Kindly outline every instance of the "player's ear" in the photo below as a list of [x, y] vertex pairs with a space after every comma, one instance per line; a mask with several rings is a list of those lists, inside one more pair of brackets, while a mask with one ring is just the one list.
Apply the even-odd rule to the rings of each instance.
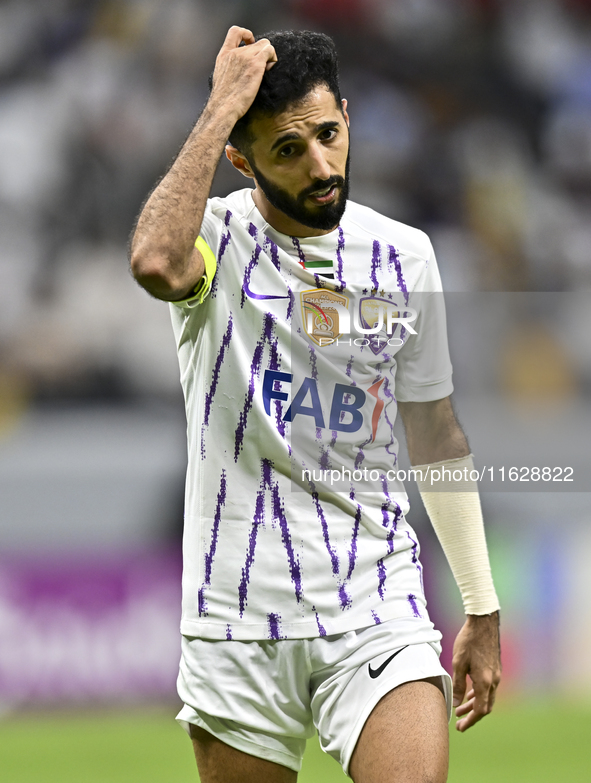
[[347, 99], [343, 99], [341, 100], [342, 110], [343, 116], [348, 127], [349, 127], [350, 123], [349, 116], [347, 112], [347, 109], [348, 103]]
[[230, 144], [226, 144], [225, 151], [226, 156], [231, 163], [240, 173], [249, 178], [254, 178], [254, 174], [250, 166], [246, 157], [236, 148]]

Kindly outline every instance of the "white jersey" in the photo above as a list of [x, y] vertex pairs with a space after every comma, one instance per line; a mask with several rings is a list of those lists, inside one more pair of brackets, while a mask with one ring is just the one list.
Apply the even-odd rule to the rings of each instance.
[[[393, 618], [426, 614], [417, 537], [404, 518], [409, 506], [403, 485], [387, 472], [397, 464], [397, 443], [393, 433], [397, 400], [422, 402], [444, 398], [452, 389], [444, 309], [424, 292], [441, 292], [441, 283], [431, 245], [425, 234], [349, 201], [339, 228], [321, 237], [298, 239], [278, 233], [261, 216], [248, 189], [208, 201], [200, 235], [214, 253], [217, 267], [198, 297], [170, 305], [187, 411], [188, 461], [185, 511], [182, 634], [204, 638], [250, 640], [318, 637], [367, 627]], [[395, 340], [376, 322], [377, 313], [392, 315]], [[369, 468], [374, 482], [368, 489], [353, 480]], [[357, 343], [352, 324], [376, 328]], [[335, 467], [344, 472], [337, 491], [328, 478]], [[409, 320], [395, 318], [404, 310]]]

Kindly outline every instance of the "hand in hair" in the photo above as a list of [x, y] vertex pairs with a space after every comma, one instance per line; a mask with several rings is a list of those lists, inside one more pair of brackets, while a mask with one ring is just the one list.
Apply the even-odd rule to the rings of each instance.
[[224, 108], [238, 119], [243, 116], [250, 107], [259, 89], [265, 71], [272, 68], [277, 59], [274, 48], [266, 37], [256, 42], [252, 31], [234, 25], [229, 31], [217, 57], [213, 77], [213, 86], [209, 101], [209, 108], [215, 110]]
[[210, 98], [202, 114], [169, 170], [150, 195], [142, 209], [130, 242], [130, 264], [136, 280], [155, 297], [170, 301], [181, 300], [192, 292], [205, 272], [204, 259], [195, 245], [217, 164], [234, 125], [250, 107], [258, 91], [264, 74], [277, 60], [275, 50], [267, 38], [256, 41], [251, 31], [233, 26], [228, 33], [216, 61]]

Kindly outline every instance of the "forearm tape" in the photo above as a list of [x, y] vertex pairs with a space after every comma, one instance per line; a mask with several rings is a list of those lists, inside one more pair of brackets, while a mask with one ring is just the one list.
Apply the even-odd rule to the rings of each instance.
[[[469, 478], [471, 470], [475, 470], [472, 455], [456, 459], [452, 459], [426, 465], [413, 466], [413, 470], [417, 471], [417, 482], [422, 499], [431, 522], [440, 542], [460, 591], [466, 614], [482, 615], [491, 613], [500, 609], [492, 578], [477, 483]], [[463, 475], [460, 481], [453, 481], [454, 470], [456, 476]], [[439, 477], [437, 481], [432, 481], [431, 470]], [[441, 476], [451, 476], [446, 481], [440, 480]], [[443, 474], [443, 469], [452, 472]]]

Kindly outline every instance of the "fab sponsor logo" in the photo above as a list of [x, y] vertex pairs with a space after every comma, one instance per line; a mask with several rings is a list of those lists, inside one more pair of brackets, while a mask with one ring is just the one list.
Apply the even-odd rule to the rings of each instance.
[[[304, 330], [307, 335], [319, 348], [344, 343], [358, 347], [369, 346], [376, 355], [387, 346], [400, 348], [403, 344], [406, 334], [413, 335], [417, 334], [411, 323], [417, 319], [417, 311], [404, 304], [400, 304], [393, 300], [371, 296], [363, 296], [357, 304], [344, 295], [324, 289], [313, 289], [300, 293]], [[351, 335], [353, 325], [353, 333], [358, 337], [341, 340], [344, 335]], [[394, 337], [394, 330], [399, 327], [398, 335]]]
[[[384, 402], [378, 395], [384, 379], [380, 378], [365, 391], [357, 386], [338, 383], [334, 384], [329, 413], [327, 418], [321, 402], [317, 380], [306, 376], [293, 396], [292, 400], [281, 420], [292, 423], [297, 415], [311, 417], [318, 428], [341, 432], [353, 433], [361, 429], [364, 423], [363, 409], [367, 400], [368, 393], [374, 399], [373, 408], [370, 413], [371, 429], [371, 440], [375, 441], [379, 420], [384, 407]], [[271, 416], [271, 400], [287, 402], [290, 395], [282, 389], [282, 384], [292, 384], [293, 374], [266, 369], [263, 381], [263, 401], [266, 414]]]

